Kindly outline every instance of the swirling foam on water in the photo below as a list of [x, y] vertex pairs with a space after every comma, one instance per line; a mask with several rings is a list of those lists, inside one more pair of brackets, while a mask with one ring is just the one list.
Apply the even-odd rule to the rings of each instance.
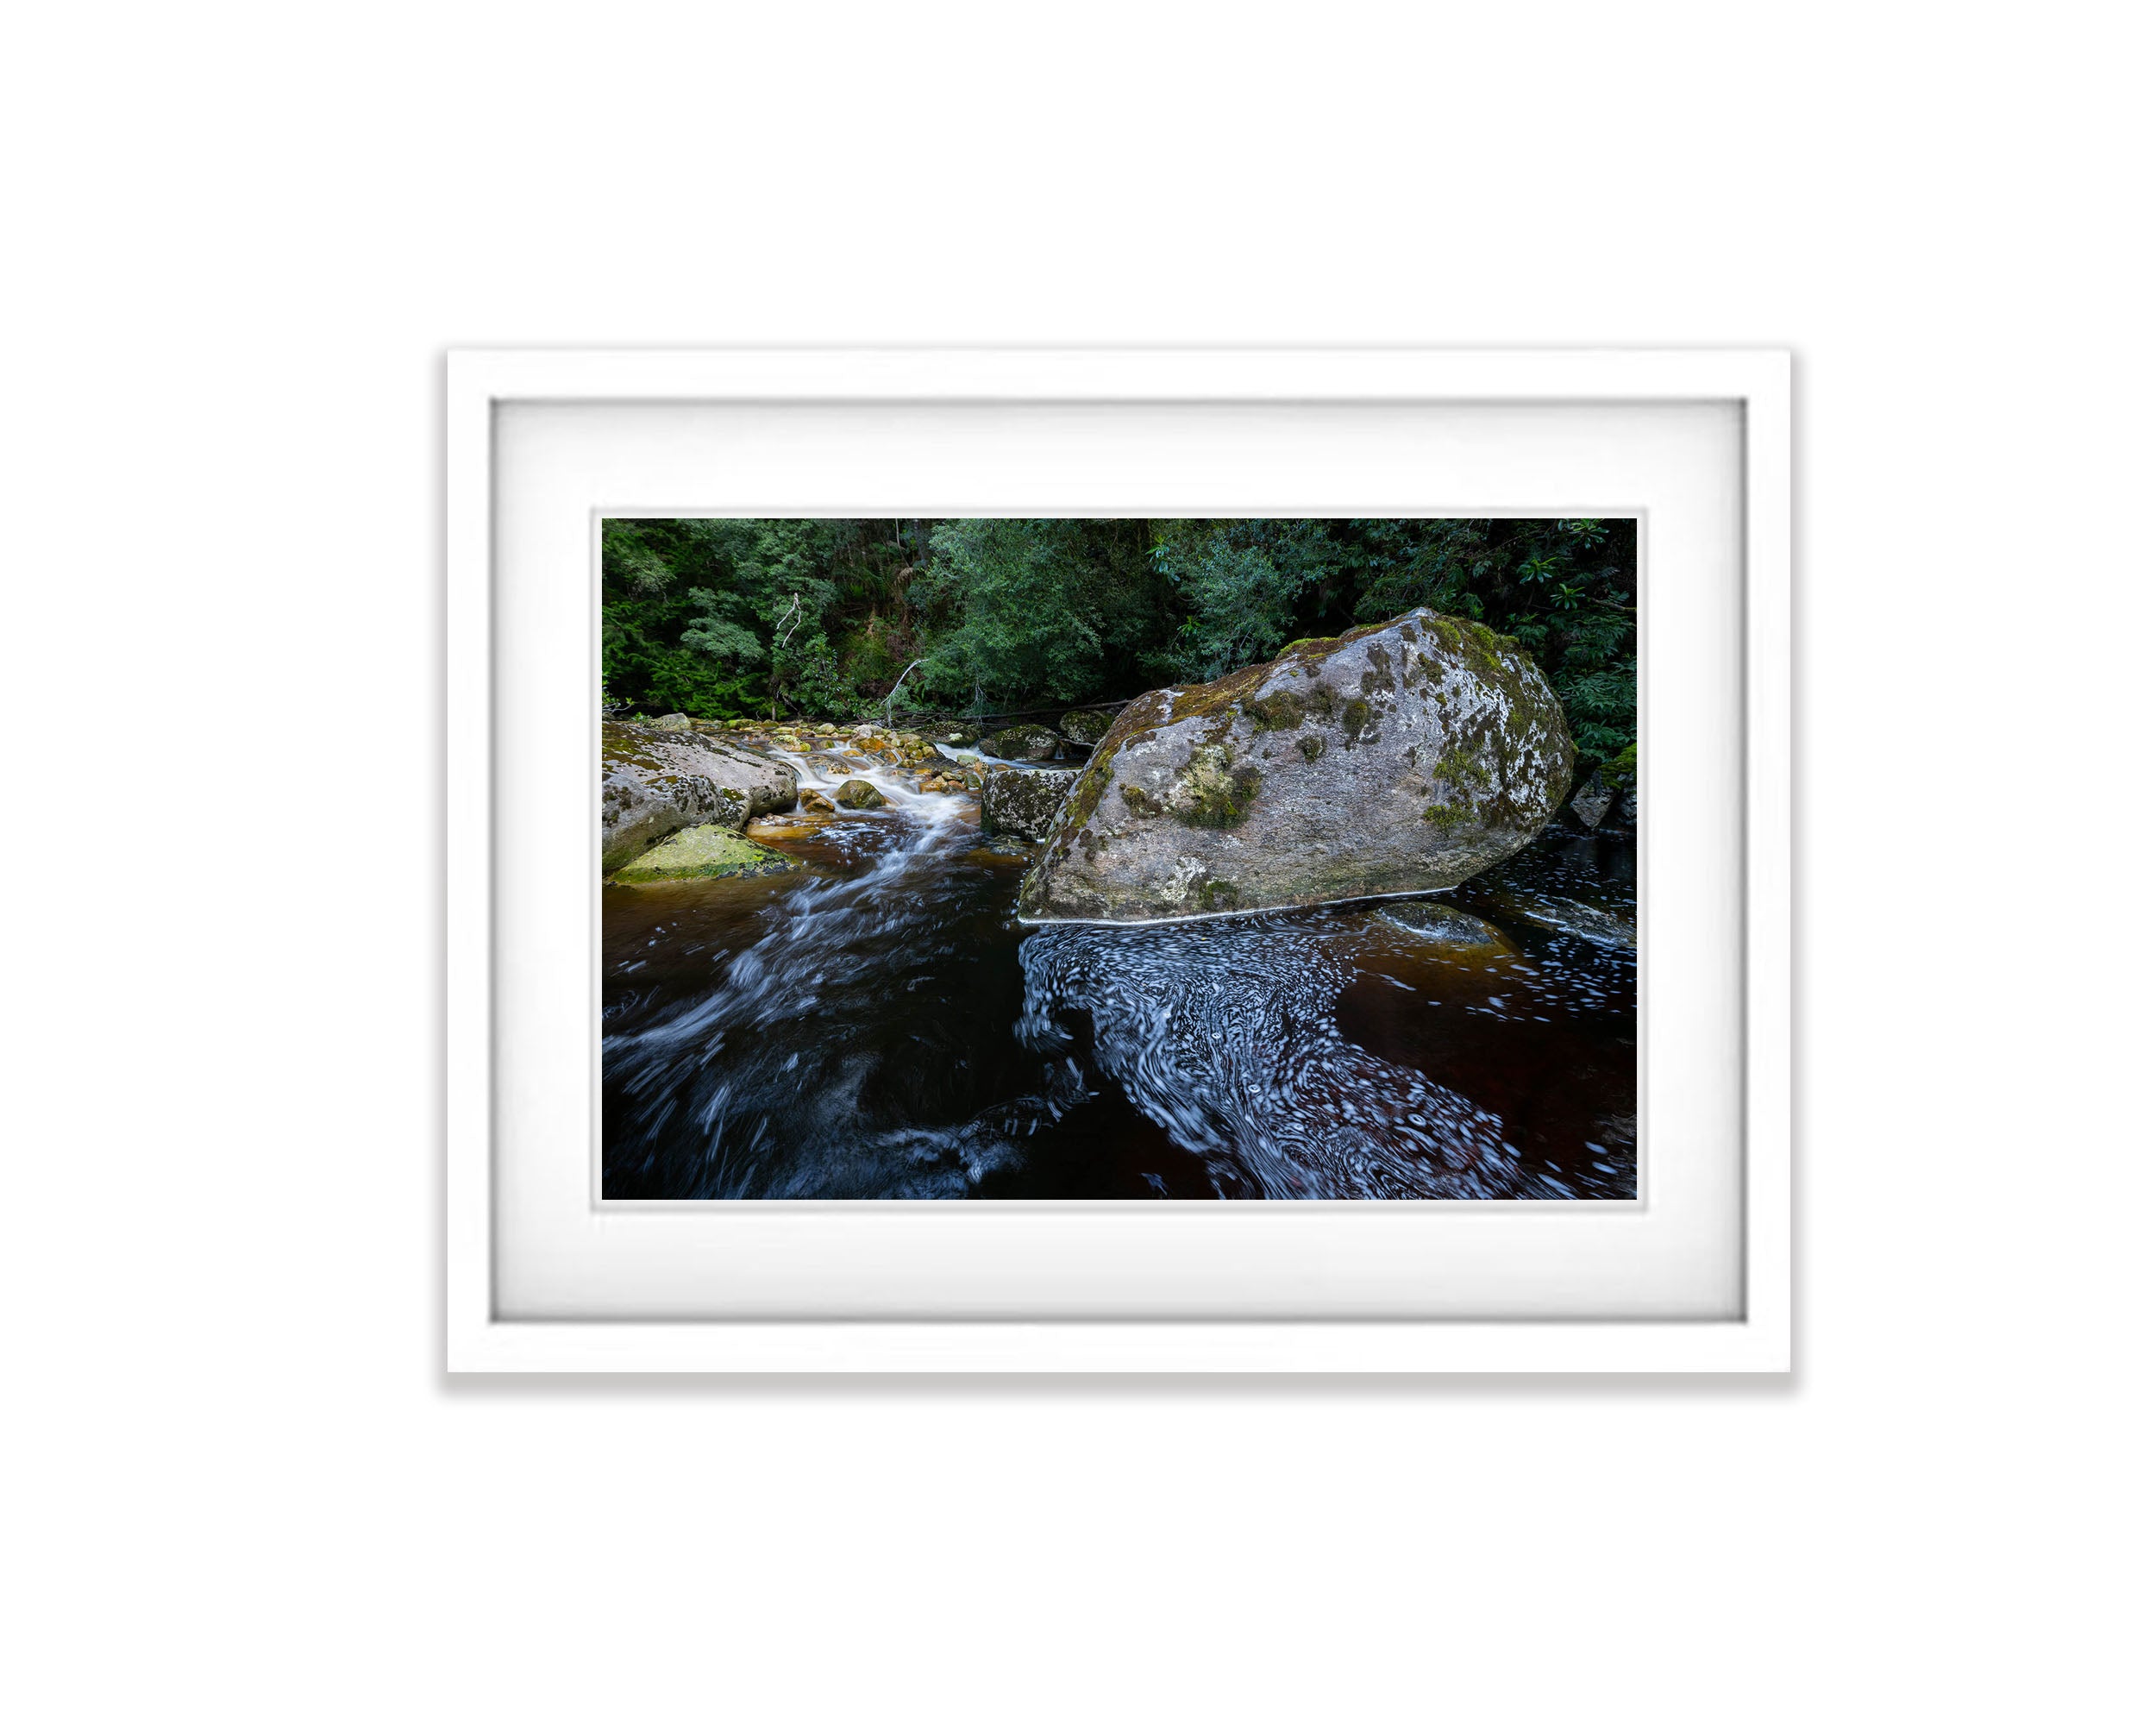
[[[608, 1164], [666, 1167], [665, 1195], [683, 1197], [924, 1197], [959, 1195], [1012, 1153], [1015, 1141], [1058, 1117], [1087, 1093], [1075, 1062], [1047, 1060], [1028, 1092], [953, 1126], [882, 1120], [863, 1088], [892, 1070], [965, 1061], [962, 1051], [937, 1041], [938, 994], [950, 989], [968, 916], [977, 913], [977, 883], [956, 864], [980, 840], [963, 797], [924, 792], [877, 764], [782, 754], [803, 787], [831, 794], [848, 779], [867, 779], [886, 797], [889, 810], [830, 822], [823, 837], [842, 856], [874, 858], [861, 874], [787, 881], [755, 914], [754, 939], [727, 954], [701, 997], [606, 1036], [602, 1051], [608, 1083], [626, 1107], [608, 1112]], [[921, 1001], [921, 1019], [901, 1047], [891, 1047], [891, 1019], [910, 998]], [[635, 1022], [642, 1002], [631, 995], [618, 1015]]]
[[1094, 1062], [1180, 1145], [1204, 1159], [1221, 1195], [1284, 1198], [1473, 1198], [1536, 1195], [1537, 1177], [1522, 1172], [1499, 1119], [1411, 1070], [1380, 1058], [1340, 1035], [1334, 1008], [1356, 970], [1326, 936], [1326, 920], [1300, 913], [1138, 928], [1068, 924], [1038, 928], [1020, 950], [1028, 989], [1021, 1033], [1031, 1045], [1050, 1051], [1072, 1043], [1069, 1015], [1081, 1011], [1091, 1019]]

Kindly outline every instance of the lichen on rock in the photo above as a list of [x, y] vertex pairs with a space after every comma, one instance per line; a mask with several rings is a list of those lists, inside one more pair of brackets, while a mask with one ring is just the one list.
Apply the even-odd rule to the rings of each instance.
[[793, 770], [721, 739], [689, 730], [686, 718], [679, 730], [607, 720], [601, 726], [600, 805], [602, 872], [616, 870], [682, 827], [720, 824], [738, 832], [755, 816], [791, 810], [798, 795]]
[[1480, 624], [1420, 610], [1333, 638], [1295, 643], [1273, 661], [1234, 671], [1212, 683], [1156, 691], [1128, 703], [1100, 743], [1047, 833], [1047, 844], [1021, 888], [1019, 913], [1030, 919], [1144, 920], [1445, 889], [1511, 855], [1545, 825], [1570, 787], [1574, 750], [1557, 699], [1524, 648]]

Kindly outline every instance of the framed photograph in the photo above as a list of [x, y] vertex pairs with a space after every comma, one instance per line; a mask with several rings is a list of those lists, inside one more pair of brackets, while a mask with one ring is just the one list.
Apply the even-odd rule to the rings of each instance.
[[461, 351], [448, 356], [449, 859], [448, 1365], [453, 1371], [1785, 1371], [1789, 1365], [1789, 358], [1777, 352]]

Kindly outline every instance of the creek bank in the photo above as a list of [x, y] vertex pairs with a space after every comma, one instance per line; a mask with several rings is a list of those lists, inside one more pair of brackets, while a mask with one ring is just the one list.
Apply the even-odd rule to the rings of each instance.
[[601, 869], [611, 873], [683, 827], [718, 825], [739, 832], [754, 816], [791, 810], [797, 799], [795, 775], [784, 765], [693, 730], [685, 718], [680, 725], [607, 720], [601, 724]]
[[1447, 889], [1510, 856], [1543, 831], [1570, 786], [1576, 754], [1557, 699], [1526, 649], [1481, 624], [1421, 609], [1332, 638], [1297, 642], [1275, 658], [1203, 685], [1154, 691], [1124, 707], [1074, 785], [1020, 893], [1019, 912], [1028, 920], [1145, 921]]

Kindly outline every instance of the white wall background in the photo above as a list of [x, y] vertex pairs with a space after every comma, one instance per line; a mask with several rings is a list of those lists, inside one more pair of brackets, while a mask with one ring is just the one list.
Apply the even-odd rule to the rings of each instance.
[[[9, 970], [6, 1446], [0, 1701], [20, 1719], [2112, 1719], [2147, 1705], [2147, 861], [2132, 841], [2149, 756], [2146, 47], [2126, 6], [1171, 8], [209, 5], [26, 10], [8, 26], [4, 152]], [[1800, 354], [1801, 1371], [1788, 1383], [448, 1384], [438, 1368], [438, 398], [446, 344], [1289, 341], [1789, 344]]]

